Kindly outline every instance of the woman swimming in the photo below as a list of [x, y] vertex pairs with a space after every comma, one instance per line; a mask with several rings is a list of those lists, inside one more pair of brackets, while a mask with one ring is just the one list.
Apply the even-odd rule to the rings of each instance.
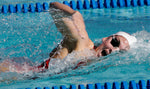
[[[51, 58], [62, 59], [63, 59], [69, 54], [73, 52], [73, 51], [80, 52], [86, 49], [93, 51], [93, 52], [96, 57], [105, 56], [115, 51], [122, 50], [129, 50], [132, 45], [136, 42], [136, 38], [125, 32], [119, 32], [108, 37], [103, 38], [102, 40], [102, 44], [96, 47], [93, 42], [92, 42], [88, 36], [85, 26], [84, 21], [82, 16], [79, 12], [72, 9], [68, 6], [60, 3], [58, 2], [54, 2], [50, 4], [50, 13], [53, 19], [58, 30], [63, 36], [64, 37], [63, 40], [60, 45], [53, 49], [49, 56], [50, 56], [47, 60], [40, 65], [38, 66], [31, 66], [25, 65], [28, 66], [25, 72], [30, 71], [34, 71], [39, 72], [48, 69]], [[10, 71], [14, 72], [23, 73], [23, 71], [26, 69], [20, 68], [11, 68], [14, 67], [19, 67], [17, 66], [11, 66], [11, 63], [7, 62], [4, 62], [0, 64], [0, 70], [1, 72]], [[80, 56], [89, 56], [85, 54], [83, 55], [81, 52]], [[83, 63], [78, 63], [79, 65]]]

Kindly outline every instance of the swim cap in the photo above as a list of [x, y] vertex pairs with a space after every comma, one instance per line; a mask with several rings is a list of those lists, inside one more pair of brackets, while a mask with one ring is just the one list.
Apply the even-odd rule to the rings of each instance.
[[132, 36], [128, 33], [120, 31], [121, 32], [117, 32], [117, 33], [113, 35], [118, 35], [122, 36], [127, 39], [130, 47], [131, 47], [133, 43], [137, 42], [137, 41], [136, 37]]

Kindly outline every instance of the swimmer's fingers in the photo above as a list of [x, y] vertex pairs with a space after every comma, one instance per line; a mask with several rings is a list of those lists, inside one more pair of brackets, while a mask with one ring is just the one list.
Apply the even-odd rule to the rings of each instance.
[[8, 60], [4, 60], [1, 64], [0, 62], [0, 72], [4, 72], [9, 71], [10, 62]]
[[66, 13], [71, 15], [76, 12], [74, 11], [76, 10], [74, 10], [68, 6], [64, 4], [62, 4], [58, 2], [52, 2], [54, 3], [50, 3], [50, 9], [53, 8], [61, 10], [64, 12], [66, 12]]

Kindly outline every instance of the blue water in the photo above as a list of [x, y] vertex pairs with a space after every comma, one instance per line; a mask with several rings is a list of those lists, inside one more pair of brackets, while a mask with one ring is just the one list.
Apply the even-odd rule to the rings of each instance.
[[[118, 53], [114, 53], [105, 57], [94, 59], [92, 63], [90, 63], [86, 66], [82, 66], [75, 70], [72, 70], [70, 67], [74, 66], [70, 63], [65, 63], [64, 61], [57, 61], [53, 68], [48, 71], [44, 73], [27, 73], [23, 74], [11, 73], [0, 73], [0, 88], [7, 89], [11, 89], [31, 87], [30, 88], [49, 86], [48, 87], [63, 85], [69, 86], [71, 84], [76, 84], [98, 83], [96, 82], [102, 83], [107, 82], [122, 81], [126, 80], [127, 81], [134, 80], [138, 81], [140, 79], [150, 79], [150, 65], [150, 52], [149, 54], [150, 48], [150, 14], [149, 7], [143, 6], [145, 7], [132, 7], [126, 8], [106, 9], [82, 10], [80, 11], [85, 21], [87, 31], [91, 40], [96, 43], [100, 43], [102, 38], [110, 35], [115, 33], [119, 31], [125, 31], [131, 34], [136, 36], [138, 40], [137, 44], [130, 50], [128, 52]], [[40, 13], [28, 13], [24, 14], [20, 13], [15, 14], [0, 14], [0, 25], [1, 29], [0, 34], [0, 54], [1, 62], [7, 59], [13, 59], [19, 63], [28, 62], [32, 65], [36, 65], [48, 58], [50, 52], [55, 46], [61, 42], [62, 38], [61, 34], [57, 30], [49, 13], [47, 12]], [[69, 59], [73, 57], [74, 54], [70, 54], [65, 60], [69, 61]], [[61, 71], [65, 73], [56, 74]], [[31, 79], [36, 77], [40, 77], [38, 79]], [[15, 81], [14, 79], [17, 75], [17, 79]]]

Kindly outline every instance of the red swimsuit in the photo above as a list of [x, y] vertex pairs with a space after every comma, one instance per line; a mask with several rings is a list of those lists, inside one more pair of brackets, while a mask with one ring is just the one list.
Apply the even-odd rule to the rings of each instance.
[[[48, 69], [49, 65], [49, 63], [51, 59], [50, 58], [48, 59], [36, 68], [40, 68], [38, 69], [43, 68], [45, 67], [45, 69]], [[83, 61], [79, 62], [75, 68], [74, 69], [78, 68], [80, 65], [85, 64], [85, 62], [81, 62]], [[94, 46], [93, 49], [96, 49], [98, 47]]]
[[48, 69], [49, 65], [49, 63], [51, 59], [50, 58], [48, 59], [47, 60], [37, 67], [38, 68], [40, 69], [41, 68], [45, 67], [45, 69]]

